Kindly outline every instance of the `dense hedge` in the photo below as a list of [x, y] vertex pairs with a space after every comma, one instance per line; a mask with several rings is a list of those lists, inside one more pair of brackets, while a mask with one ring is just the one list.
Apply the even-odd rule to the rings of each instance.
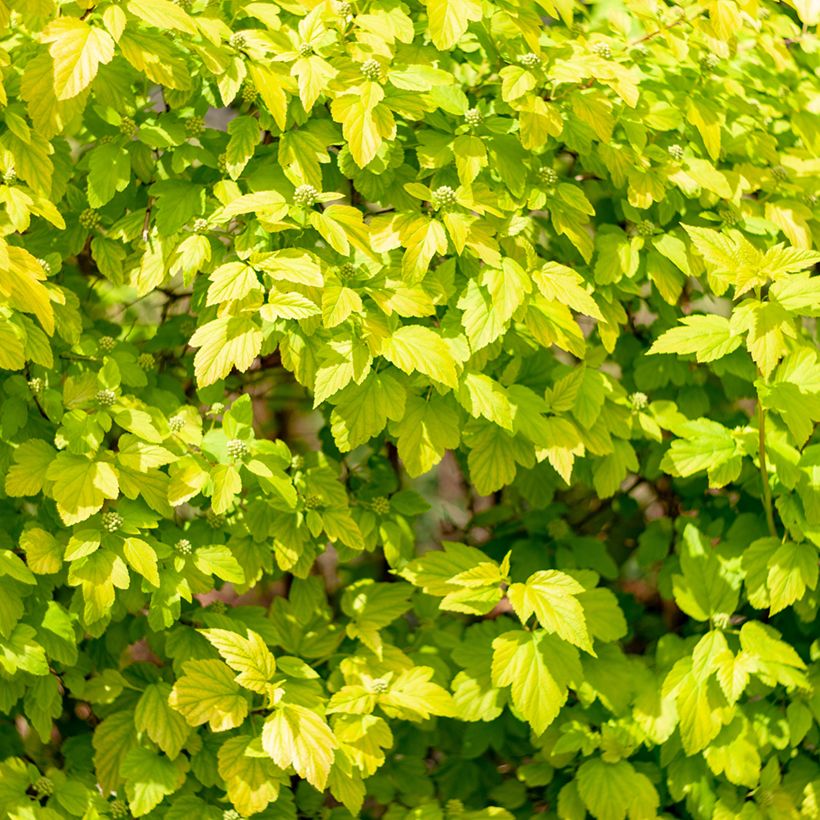
[[685, 0], [360, 0], [0, 0], [0, 751], [0, 815], [10, 818], [419, 818], [816, 818], [820, 812], [817, 590], [820, 537], [820, 397], [818, 237], [820, 8], [815, 0]]

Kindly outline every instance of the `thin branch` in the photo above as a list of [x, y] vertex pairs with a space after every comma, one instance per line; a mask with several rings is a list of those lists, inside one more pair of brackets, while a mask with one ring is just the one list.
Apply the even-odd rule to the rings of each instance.
[[773, 512], [772, 496], [768, 476], [765, 435], [765, 421], [766, 415], [759, 396], [758, 395], [757, 408], [758, 413], [759, 461], [763, 492], [763, 499], [767, 523], [770, 535], [774, 538], [779, 538], [775, 524]]
[[653, 38], [667, 31], [683, 22], [690, 22], [685, 13], [681, 13], [679, 17], [671, 23], [644, 35], [634, 40], [630, 44], [630, 46], [634, 46]]

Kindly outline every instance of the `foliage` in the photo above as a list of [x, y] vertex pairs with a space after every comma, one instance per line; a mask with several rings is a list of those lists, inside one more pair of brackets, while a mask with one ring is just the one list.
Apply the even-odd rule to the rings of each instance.
[[817, 592], [820, 533], [820, 405], [818, 234], [817, 2], [576, 0], [277, 0], [0, 0], [0, 469], [0, 813], [9, 818], [497, 818], [816, 817], [820, 811]]

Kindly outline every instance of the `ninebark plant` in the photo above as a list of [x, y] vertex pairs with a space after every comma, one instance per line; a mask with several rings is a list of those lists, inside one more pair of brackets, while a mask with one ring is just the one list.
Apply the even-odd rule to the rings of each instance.
[[425, 818], [816, 818], [820, 812], [817, 590], [820, 535], [820, 392], [817, 186], [820, 127], [817, 2], [740, 0], [358, 0], [0, 0], [0, 744], [0, 815], [10, 818]]

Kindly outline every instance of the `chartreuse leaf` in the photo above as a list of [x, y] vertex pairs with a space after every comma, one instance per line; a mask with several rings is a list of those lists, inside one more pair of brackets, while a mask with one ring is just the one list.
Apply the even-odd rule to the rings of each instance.
[[447, 50], [453, 47], [466, 31], [470, 22], [481, 19], [481, 7], [477, 0], [431, 0], [427, 4], [428, 25], [431, 39], [438, 50]]
[[262, 747], [278, 767], [284, 770], [292, 769], [320, 791], [325, 788], [338, 743], [326, 721], [314, 712], [303, 706], [285, 703], [276, 708], [266, 720], [262, 730]]
[[142, 3], [135, 0], [128, 0], [128, 11], [150, 24], [158, 28], [178, 31], [187, 34], [196, 34], [197, 29], [192, 19], [183, 8], [172, 4], [167, 0], [148, 0]]
[[96, 461], [84, 456], [61, 452], [51, 462], [46, 471], [46, 478], [53, 483], [51, 492], [56, 502], [59, 513], [66, 524], [75, 524], [85, 520], [101, 509], [105, 500], [117, 498], [119, 491], [116, 469], [108, 462]]
[[816, 0], [662, 3], [646, 0], [410, 0], [210, 3], [206, 0], [0, 0], [0, 818], [118, 817], [288, 820], [312, 816], [439, 820], [556, 816], [563, 819], [818, 817], [818, 549], [820, 545], [820, 396], [817, 172]]
[[36, 632], [32, 627], [22, 623], [17, 623], [7, 637], [0, 636], [0, 667], [9, 675], [14, 674], [21, 670], [36, 676], [47, 675], [49, 671], [44, 648], [34, 640]]
[[204, 387], [224, 377], [234, 368], [242, 372], [248, 369], [259, 352], [262, 340], [262, 334], [255, 322], [251, 318], [238, 316], [234, 317], [229, 316], [214, 320], [198, 329], [190, 341], [191, 346], [200, 348], [195, 358], [196, 377]]
[[242, 481], [239, 471], [231, 464], [218, 464], [211, 473], [211, 480], [213, 484], [212, 507], [216, 514], [222, 514], [230, 509], [242, 488]]
[[444, 688], [430, 680], [435, 672], [431, 667], [417, 666], [400, 674], [388, 684], [387, 691], [378, 697], [379, 704], [386, 715], [416, 721], [425, 720], [431, 715], [450, 716], [454, 714], [451, 696]]
[[20, 545], [25, 551], [27, 565], [34, 574], [45, 575], [56, 573], [62, 567], [63, 547], [52, 534], [39, 527], [31, 527], [23, 532], [20, 537]]
[[723, 730], [716, 740], [705, 750], [704, 756], [711, 770], [716, 774], [724, 774], [729, 782], [749, 788], [754, 788], [757, 784], [760, 776], [761, 762], [755, 739], [749, 724], [740, 716]]
[[510, 401], [506, 392], [500, 384], [484, 374], [476, 373], [464, 373], [461, 378], [461, 382], [456, 397], [460, 405], [474, 418], [483, 417], [507, 430], [512, 430], [512, 409]]
[[238, 811], [247, 816], [263, 811], [278, 798], [281, 788], [289, 782], [285, 772], [275, 764], [262, 749], [257, 740], [247, 735], [239, 735], [230, 738], [223, 743], [218, 752], [218, 769], [220, 776], [224, 779], [230, 799]]
[[384, 138], [392, 138], [395, 134], [395, 123], [390, 109], [381, 102], [384, 98], [384, 92], [380, 85], [366, 81], [360, 89], [360, 94], [347, 94], [337, 97], [330, 106], [333, 119], [342, 124], [343, 133], [355, 162], [362, 168], [369, 164], [375, 158]]
[[808, 588], [813, 590], [817, 587], [818, 575], [818, 548], [810, 543], [795, 544], [786, 542], [776, 550], [768, 562], [767, 586], [769, 590], [771, 606], [770, 613], [774, 614], [786, 608], [802, 598]]
[[486, 614], [501, 600], [503, 594], [500, 586], [507, 578], [509, 571], [509, 555], [500, 565], [477, 549], [453, 542], [443, 542], [443, 551], [431, 551], [406, 565], [400, 575], [429, 594], [441, 597], [440, 608], [448, 610], [472, 614]]
[[592, 815], [600, 820], [637, 820], [656, 816], [659, 800], [657, 792], [650, 779], [626, 761], [606, 762], [599, 757], [585, 761], [579, 768], [576, 777], [578, 792], [585, 806]]
[[780, 635], [772, 628], [755, 621], [749, 621], [741, 628], [740, 641], [742, 651], [752, 659], [754, 672], [766, 685], [772, 685], [776, 682], [786, 685], [805, 689], [808, 685], [804, 672], [806, 664], [794, 649], [788, 644], [780, 640]]
[[681, 326], [669, 330], [656, 340], [650, 349], [648, 354], [668, 353], [681, 355], [686, 354], [695, 354], [698, 362], [710, 362], [724, 357], [742, 345], [742, 336], [733, 333], [728, 319], [717, 315], [697, 315], [684, 318]]
[[84, 602], [83, 617], [87, 623], [109, 618], [117, 589], [123, 590], [129, 588], [130, 576], [126, 564], [119, 556], [107, 550], [97, 550], [91, 554], [72, 562], [68, 574], [68, 583], [73, 586], [80, 586]]
[[592, 646], [585, 619], [584, 610], [576, 595], [583, 592], [585, 588], [569, 575], [554, 570], [536, 572], [527, 579], [526, 583], [513, 583], [506, 592], [512, 607], [524, 625], [534, 613], [539, 624], [547, 631], [558, 635], [565, 640], [592, 653]]
[[25, 351], [26, 336], [22, 330], [9, 322], [3, 321], [0, 325], [0, 368], [7, 370], [20, 370], [24, 368], [26, 360]]
[[445, 341], [431, 329], [418, 325], [407, 325], [399, 328], [383, 342], [381, 353], [387, 360], [406, 373], [420, 372], [452, 388], [457, 386], [456, 363], [450, 349]]
[[0, 549], [0, 576], [6, 576], [27, 585], [33, 585], [37, 583], [36, 578], [32, 572], [20, 558], [8, 549]]
[[512, 702], [516, 712], [529, 723], [535, 733], [541, 735], [557, 716], [568, 696], [568, 685], [580, 678], [581, 670], [577, 650], [560, 639], [542, 630], [532, 631], [514, 630], [502, 634], [493, 641], [492, 676], [493, 685], [501, 687], [510, 686]]
[[718, 734], [723, 726], [728, 713], [726, 700], [715, 678], [711, 676], [705, 677], [693, 669], [692, 660], [687, 657], [679, 661], [667, 676], [663, 685], [663, 696], [675, 698], [678, 715], [680, 738], [686, 753], [692, 755], [703, 750]]
[[464, 438], [470, 448], [468, 463], [471, 479], [479, 492], [483, 494], [489, 494], [512, 482], [516, 475], [518, 465], [531, 468], [535, 462], [534, 446], [521, 437], [517, 437], [494, 425], [477, 423], [475, 427], [470, 426], [464, 433]]
[[[9, 246], [6, 251], [8, 261], [4, 268], [4, 284], [1, 293], [12, 307], [26, 313], [32, 313], [37, 317], [46, 333], [53, 335], [55, 328], [55, 318], [54, 309], [51, 303], [50, 292], [44, 282], [46, 278], [42, 262], [23, 248]], [[27, 333], [27, 341], [30, 345], [36, 328]], [[24, 349], [27, 358], [35, 358], [33, 351]], [[49, 188], [46, 183], [43, 188]]]
[[611, 590], [604, 588], [596, 588], [584, 591], [577, 596], [582, 605], [587, 628], [591, 637], [607, 642], [614, 641], [624, 637], [628, 631], [628, 625], [615, 595]]
[[579, 312], [595, 318], [603, 318], [601, 313], [594, 299], [584, 286], [582, 277], [570, 268], [555, 262], [549, 262], [534, 272], [534, 280], [540, 292], [546, 299], [557, 301]]
[[248, 630], [246, 639], [234, 632], [222, 629], [206, 629], [200, 631], [217, 650], [229, 667], [239, 673], [236, 677], [236, 682], [246, 689], [264, 694], [268, 691], [271, 679], [276, 671], [275, 659], [261, 637], [252, 630]]
[[138, 573], [144, 577], [153, 587], [160, 587], [160, 580], [157, 565], [157, 554], [153, 547], [144, 540], [136, 538], [126, 538], [123, 545], [123, 551], [126, 562]]
[[682, 437], [673, 441], [662, 462], [662, 466], [672, 474], [683, 477], [691, 476], [703, 471], [707, 472], [711, 487], [722, 487], [737, 478], [741, 471], [743, 450], [737, 438], [732, 431], [717, 422], [704, 418], [701, 418], [675, 425], [675, 431]]
[[51, 22], [44, 33], [44, 41], [49, 43], [49, 51], [53, 60], [53, 72], [54, 92], [58, 100], [65, 100], [76, 96], [88, 86], [96, 77], [100, 64], [105, 64], [111, 61], [114, 55], [114, 42], [107, 32], [99, 28], [92, 27], [82, 20], [71, 17], [62, 17]]
[[216, 660], [196, 660], [184, 662], [183, 673], [176, 682], [169, 697], [170, 706], [184, 716], [190, 726], [197, 726], [207, 723], [213, 731], [224, 731], [241, 725], [248, 711], [248, 701], [235, 680], [234, 674], [226, 664]]
[[206, 574], [215, 576], [231, 583], [240, 584], [245, 581], [244, 570], [227, 546], [215, 545], [197, 549], [194, 555], [194, 562], [198, 570]]

